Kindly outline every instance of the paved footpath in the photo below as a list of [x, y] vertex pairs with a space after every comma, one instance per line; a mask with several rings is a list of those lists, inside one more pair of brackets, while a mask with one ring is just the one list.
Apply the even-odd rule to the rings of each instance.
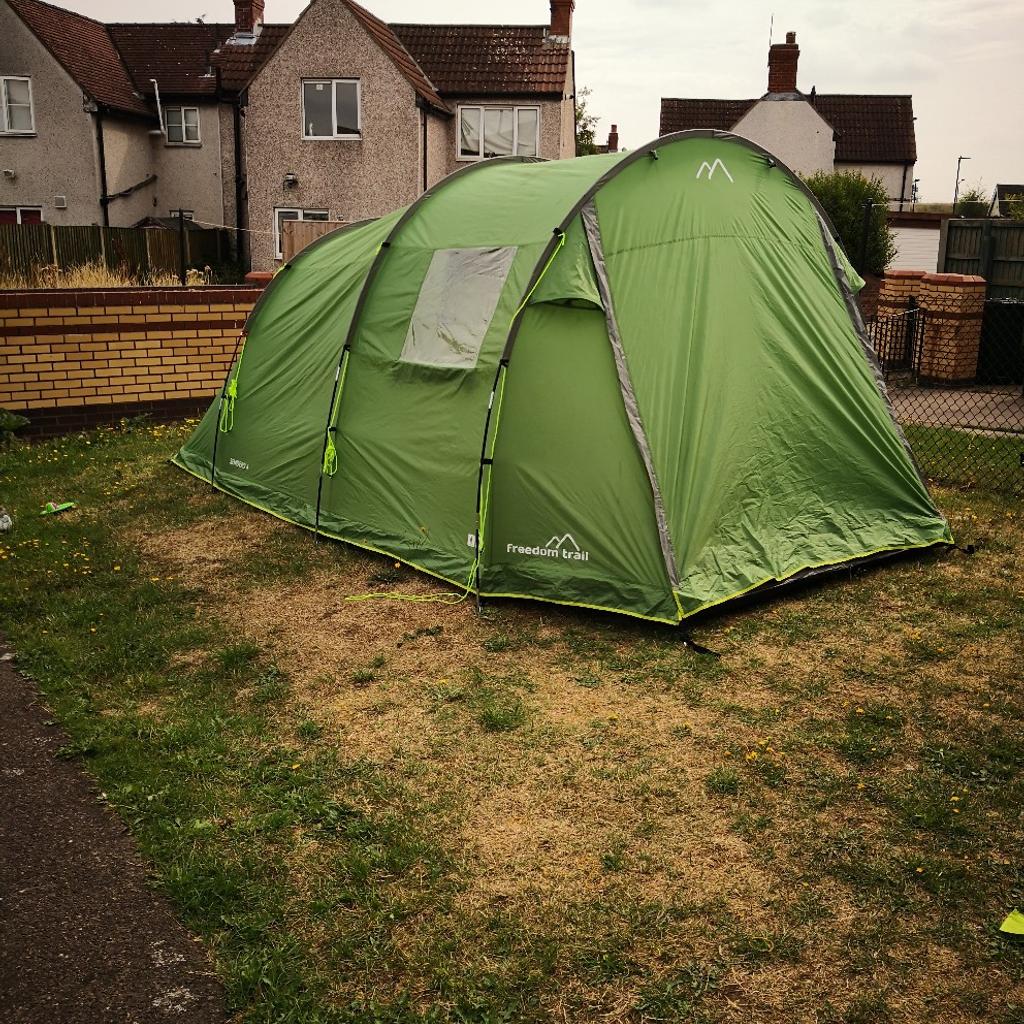
[[59, 728], [44, 724], [50, 719], [33, 684], [16, 672], [11, 661], [0, 661], [0, 1006], [1, 1024], [206, 1024], [225, 1020], [223, 993], [201, 948], [175, 919], [166, 900], [147, 884], [145, 864], [121, 820], [99, 801], [95, 783], [78, 764], [55, 756], [68, 737]]

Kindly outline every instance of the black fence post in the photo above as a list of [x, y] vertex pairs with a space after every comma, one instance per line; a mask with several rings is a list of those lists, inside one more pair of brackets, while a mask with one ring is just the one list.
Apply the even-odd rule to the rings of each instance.
[[178, 244], [179, 266], [179, 279], [182, 287], [186, 286], [187, 282], [186, 251], [185, 229], [184, 210], [180, 207], [177, 212], [178, 222]]
[[871, 199], [866, 199], [863, 203], [863, 209], [861, 231], [858, 273], [862, 276], [866, 273], [866, 269], [868, 249], [868, 245], [872, 214], [874, 205]]

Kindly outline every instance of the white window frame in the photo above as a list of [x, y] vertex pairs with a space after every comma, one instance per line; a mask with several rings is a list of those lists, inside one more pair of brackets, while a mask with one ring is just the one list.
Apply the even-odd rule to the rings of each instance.
[[330, 211], [325, 209], [282, 207], [275, 206], [273, 211], [274, 225], [275, 259], [279, 260], [283, 259], [281, 228], [279, 214], [283, 212], [297, 214], [296, 220], [300, 221], [307, 220], [330, 220]]
[[[457, 108], [457, 118], [455, 134], [456, 160], [463, 162], [477, 162], [490, 158], [483, 155], [484, 139], [484, 112], [488, 110], [513, 110], [513, 156], [518, 148], [519, 136], [519, 112], [523, 110], [534, 110], [537, 115], [536, 155], [540, 157], [541, 123], [542, 113], [540, 105], [530, 104], [519, 105], [491, 104], [460, 104]], [[462, 154], [461, 139], [462, 110], [478, 110], [480, 117], [480, 147], [478, 155], [468, 156]]]
[[0, 205], [0, 210], [7, 211], [15, 211], [16, 224], [20, 225], [23, 223], [22, 218], [23, 213], [27, 211], [38, 212], [40, 217], [40, 223], [45, 223], [44, 212], [42, 206], [22, 205], [18, 206], [12, 205]]
[[[336, 78], [300, 78], [300, 107], [302, 140], [307, 141], [362, 141], [362, 110], [361, 79], [354, 77], [338, 77]], [[305, 112], [305, 88], [307, 84], [319, 84], [330, 85], [331, 95], [332, 129], [335, 133], [331, 135], [307, 135], [306, 130], [307, 122]], [[354, 83], [356, 87], [357, 125], [357, 133], [336, 134], [337, 124], [336, 83]]]
[[[173, 104], [164, 106], [165, 141], [168, 146], [201, 146], [201, 122], [200, 111], [198, 107]], [[170, 140], [169, 135], [169, 127], [166, 115], [172, 110], [181, 111], [181, 118], [182, 140]], [[185, 111], [194, 111], [196, 116], [196, 139], [187, 139], [187, 126], [185, 120]]]
[[[18, 75], [0, 75], [0, 134], [7, 135], [34, 135], [36, 131], [34, 116], [34, 100], [31, 77]], [[7, 81], [19, 81], [24, 82], [28, 85], [31, 127], [27, 129], [11, 129], [8, 124], [8, 106], [6, 96], [6, 85]]]

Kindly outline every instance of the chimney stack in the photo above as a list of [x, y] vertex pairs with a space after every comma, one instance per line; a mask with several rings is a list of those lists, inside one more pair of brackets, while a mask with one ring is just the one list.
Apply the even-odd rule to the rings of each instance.
[[264, 0], [234, 0], [235, 18], [235, 32], [241, 34], [256, 34], [264, 20]]
[[769, 73], [768, 78], [768, 93], [791, 93], [797, 91], [797, 69], [799, 54], [795, 32], [787, 32], [785, 43], [774, 44], [770, 46], [768, 62]]
[[612, 123], [608, 138], [607, 147], [607, 153], [615, 153], [619, 152], [619, 138], [617, 124], [613, 124]]
[[575, 6], [575, 0], [550, 0], [551, 20], [549, 37], [567, 41], [571, 38], [572, 17]]

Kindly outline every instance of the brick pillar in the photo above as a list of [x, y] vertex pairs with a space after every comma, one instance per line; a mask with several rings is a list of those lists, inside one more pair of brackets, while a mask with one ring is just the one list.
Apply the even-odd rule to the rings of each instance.
[[925, 274], [921, 280], [918, 303], [925, 315], [924, 332], [919, 376], [925, 380], [938, 383], [969, 384], [976, 378], [986, 287], [984, 278], [972, 275], [944, 274]]
[[885, 273], [879, 290], [877, 315], [879, 318], [904, 312], [910, 307], [912, 299], [918, 302], [921, 282], [927, 272], [922, 270], [892, 270]]

